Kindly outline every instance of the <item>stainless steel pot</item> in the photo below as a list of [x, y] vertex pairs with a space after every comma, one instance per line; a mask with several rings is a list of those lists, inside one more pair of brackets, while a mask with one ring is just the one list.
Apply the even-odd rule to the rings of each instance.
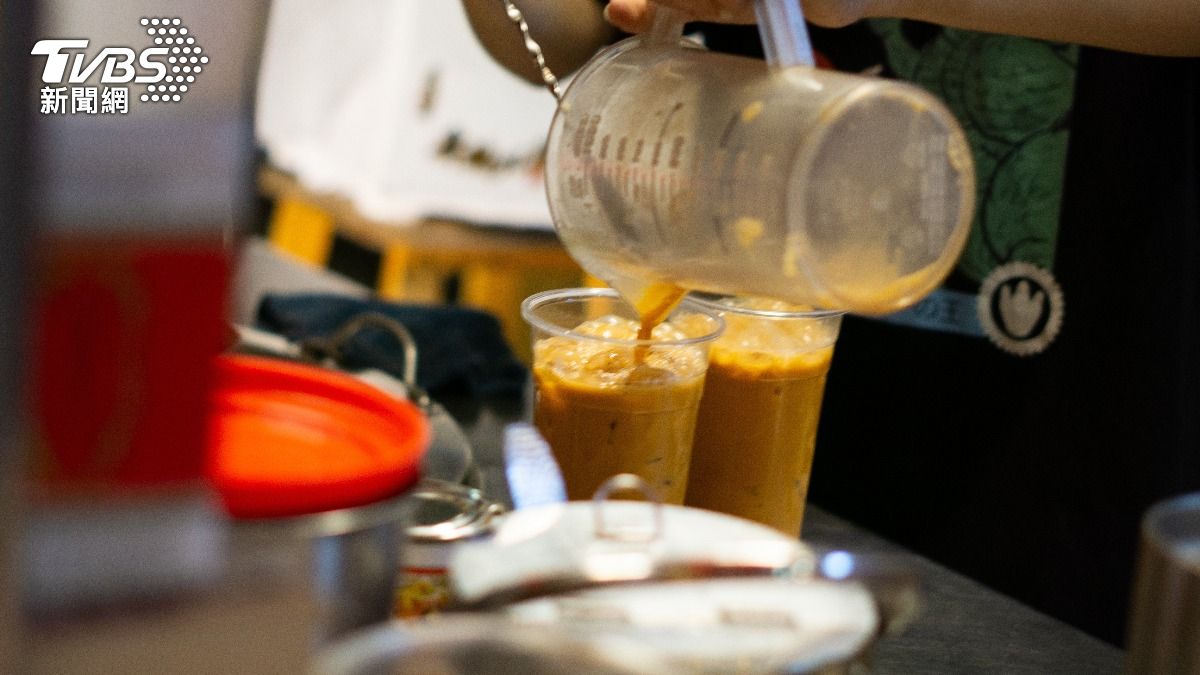
[[[622, 489], [645, 490], [644, 481], [625, 473], [605, 483], [591, 502], [550, 503], [518, 510], [500, 519], [492, 537], [459, 545], [449, 567], [460, 609], [493, 610], [523, 630], [536, 629], [597, 650], [633, 672], [746, 673], [846, 673], [879, 635], [885, 624], [880, 604], [865, 585], [851, 578], [835, 580], [818, 576], [816, 558], [803, 544], [770, 528], [743, 519], [687, 507], [607, 499]], [[637, 645], [637, 659], [625, 657], [626, 645]]]
[[287, 518], [236, 521], [232, 527], [232, 564], [236, 578], [294, 586], [304, 597], [313, 639], [319, 644], [359, 628], [385, 621], [390, 617], [393, 593], [402, 544], [413, 503], [403, 494], [387, 500], [362, 506]]

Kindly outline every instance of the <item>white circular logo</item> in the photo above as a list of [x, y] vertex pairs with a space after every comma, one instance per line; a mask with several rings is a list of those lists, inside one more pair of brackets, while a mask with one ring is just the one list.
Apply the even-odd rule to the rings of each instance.
[[1064, 313], [1064, 299], [1060, 286], [1049, 271], [1027, 262], [1014, 262], [997, 267], [984, 279], [977, 297], [977, 312], [986, 334], [991, 341], [1006, 352], [1021, 356], [1030, 356], [1044, 351], [1055, 339], [1061, 327]]

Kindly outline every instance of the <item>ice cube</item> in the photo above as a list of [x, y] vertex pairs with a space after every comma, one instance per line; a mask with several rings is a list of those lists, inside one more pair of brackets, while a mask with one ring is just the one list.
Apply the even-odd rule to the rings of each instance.
[[675, 381], [678, 377], [671, 371], [666, 369], [653, 366], [647, 363], [641, 363], [631, 370], [626, 381], [629, 385], [641, 385], [645, 386], [654, 385], [665, 385]]
[[652, 329], [651, 336], [653, 340], [668, 341], [677, 341], [687, 339], [688, 335], [670, 322], [664, 322], [656, 326]]
[[591, 355], [586, 361], [585, 368], [589, 372], [597, 374], [622, 374], [632, 370], [635, 365], [635, 360], [631, 349], [619, 348], [612, 348]]
[[575, 333], [607, 339], [626, 340], [636, 339], [639, 324], [635, 321], [613, 315], [606, 315], [582, 323], [574, 329]]

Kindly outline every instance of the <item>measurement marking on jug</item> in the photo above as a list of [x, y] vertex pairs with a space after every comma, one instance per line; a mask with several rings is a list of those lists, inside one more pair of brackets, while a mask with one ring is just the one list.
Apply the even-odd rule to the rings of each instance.
[[[717, 203], [728, 205], [733, 203], [736, 192], [735, 185], [734, 167], [739, 156], [743, 153], [744, 147], [731, 148], [727, 145], [732, 135], [727, 135], [718, 147], [716, 151], [713, 165], [717, 172], [716, 184], [714, 189], [717, 193]], [[712, 225], [715, 238], [722, 252], [732, 255], [736, 250], [727, 227], [728, 221], [732, 215], [725, 207], [712, 215]], [[727, 130], [733, 128], [727, 125]]]
[[[676, 101], [664, 118], [658, 135], [658, 139], [656, 143], [652, 162], [652, 166], [658, 166], [662, 147], [662, 139], [667, 137], [670, 126], [674, 118], [684, 107], [683, 101]], [[659, 180], [651, 184], [655, 192], [651, 200], [652, 204], [665, 205], [671, 211], [668, 201], [671, 195], [667, 190], [666, 180]], [[663, 223], [663, 216], [670, 215], [661, 213], [661, 209], [654, 209], [653, 216], [656, 228], [660, 237], [664, 237], [665, 228], [671, 228], [671, 223]]]
[[670, 168], [674, 169], [678, 168], [685, 139], [681, 136], [676, 136], [673, 141], [669, 165]]
[[588, 121], [583, 143], [583, 155], [590, 157], [595, 143], [595, 139], [601, 119], [600, 115], [593, 115]]
[[570, 176], [568, 182], [569, 193], [573, 199], [582, 199], [586, 193], [586, 188], [583, 179], [577, 176]]
[[735, 152], [733, 164], [733, 174], [739, 176], [745, 176], [748, 170], [747, 165], [749, 161], [749, 154], [743, 146]]
[[723, 130], [718, 143], [718, 147], [726, 147], [732, 135], [732, 134], [740, 119], [740, 113], [735, 112], [731, 116]]
[[579, 121], [573, 132], [571, 139], [571, 147], [573, 156], [577, 159], [581, 157], [583, 149], [583, 140], [587, 125], [590, 116], [584, 115]]
[[727, 242], [724, 230], [722, 216], [718, 214], [713, 214], [710, 219], [712, 226], [714, 237], [723, 253], [733, 253]]

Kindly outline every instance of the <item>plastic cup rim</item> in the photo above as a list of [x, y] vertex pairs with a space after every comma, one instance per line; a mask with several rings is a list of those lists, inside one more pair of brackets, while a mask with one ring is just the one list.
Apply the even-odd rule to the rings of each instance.
[[777, 310], [759, 309], [723, 304], [720, 300], [739, 297], [735, 295], [707, 294], [712, 297], [705, 297], [692, 292], [687, 296], [687, 300], [701, 307], [715, 311], [725, 312], [767, 318], [794, 319], [823, 319], [839, 317], [846, 315], [847, 310], [825, 309], [799, 310]]
[[677, 347], [699, 345], [715, 341], [725, 330], [725, 321], [710, 309], [687, 296], [672, 313], [684, 308], [707, 317], [715, 322], [715, 329], [703, 335], [672, 340], [652, 339], [645, 340], [610, 338], [577, 332], [549, 322], [534, 313], [537, 308], [555, 302], [569, 300], [577, 301], [592, 298], [609, 298], [628, 305], [627, 301], [615, 289], [581, 287], [549, 290], [533, 294], [525, 299], [521, 305], [521, 316], [533, 327], [548, 334], [575, 339], [604, 342], [616, 345], [636, 346]]
[[1200, 493], [1187, 493], [1162, 500], [1149, 508], [1142, 518], [1141, 528], [1144, 539], [1178, 564], [1195, 570], [1200, 568], [1200, 563], [1191, 560], [1179, 559], [1178, 548], [1187, 541], [1200, 538], [1200, 522], [1191, 534], [1181, 534], [1173, 529], [1167, 521], [1175, 517], [1186, 517], [1191, 514], [1193, 520], [1200, 521]]

